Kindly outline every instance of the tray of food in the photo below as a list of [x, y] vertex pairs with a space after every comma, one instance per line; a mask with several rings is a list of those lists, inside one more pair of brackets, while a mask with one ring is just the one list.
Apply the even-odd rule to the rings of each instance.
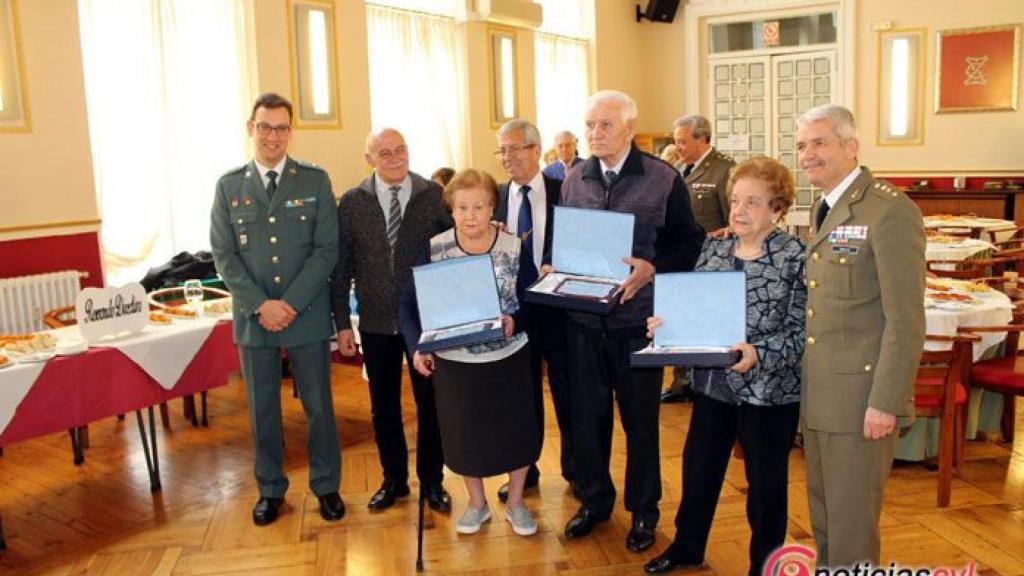
[[27, 335], [10, 335], [0, 336], [0, 348], [9, 359], [15, 362], [41, 362], [52, 358], [56, 353], [57, 340], [52, 334], [41, 332]]

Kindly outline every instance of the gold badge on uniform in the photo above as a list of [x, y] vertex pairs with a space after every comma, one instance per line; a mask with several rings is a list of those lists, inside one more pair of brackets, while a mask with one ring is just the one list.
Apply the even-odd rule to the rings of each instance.
[[298, 171], [293, 167], [289, 169], [289, 173], [292, 175], [297, 175], [298, 173]]
[[245, 197], [244, 202], [245, 205], [248, 206], [252, 204], [252, 198], [250, 197]]
[[245, 247], [248, 241], [247, 234], [244, 232], [239, 235], [239, 245]]

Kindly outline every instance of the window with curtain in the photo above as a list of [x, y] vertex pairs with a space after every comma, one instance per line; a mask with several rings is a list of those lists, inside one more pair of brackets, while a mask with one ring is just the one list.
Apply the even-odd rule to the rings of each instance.
[[[456, 49], [456, 24], [453, 17], [438, 15], [449, 2], [414, 0], [387, 0], [415, 10], [399, 9], [375, 3], [366, 5], [367, 16], [371, 118], [373, 129], [392, 127], [403, 133], [409, 149], [411, 170], [426, 176], [441, 166], [462, 166], [465, 155], [464, 146], [468, 132], [464, 120], [464, 74]], [[423, 12], [434, 7], [435, 13]]]
[[545, 150], [553, 146], [554, 135], [563, 130], [570, 130], [578, 137], [581, 156], [585, 156], [584, 112], [586, 100], [590, 93], [589, 57], [590, 39], [593, 34], [593, 3], [585, 0], [534, 0], [543, 6], [544, 17], [542, 26], [535, 35], [535, 63], [537, 124], [541, 134]]
[[215, 184], [221, 174], [247, 161], [247, 141], [244, 122], [248, 117], [252, 90], [248, 76], [246, 20], [243, 0], [78, 0], [83, 60], [95, 184], [102, 221], [101, 241], [107, 284], [116, 285], [141, 279], [150, 267], [164, 263], [177, 252], [209, 249], [209, 216]]

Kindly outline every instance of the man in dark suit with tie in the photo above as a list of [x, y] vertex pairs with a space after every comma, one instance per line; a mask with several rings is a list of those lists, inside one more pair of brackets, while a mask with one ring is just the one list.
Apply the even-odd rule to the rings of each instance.
[[554, 138], [554, 146], [557, 156], [555, 161], [543, 169], [543, 175], [549, 178], [563, 181], [569, 169], [583, 162], [577, 153], [577, 147], [578, 141], [576, 136], [571, 131], [565, 130], [556, 134]]
[[[535, 279], [544, 261], [549, 263], [552, 238], [553, 209], [560, 201], [561, 181], [542, 174], [540, 170], [541, 144], [540, 134], [536, 126], [526, 120], [516, 119], [505, 123], [498, 129], [498, 157], [511, 180], [499, 187], [500, 202], [495, 213], [495, 219], [506, 224], [509, 231], [517, 234], [523, 241], [522, 258], [529, 259], [532, 265], [531, 271]], [[575, 477], [572, 455], [571, 411], [566, 370], [566, 356], [564, 326], [564, 315], [558, 309], [540, 306], [524, 305], [529, 307], [528, 337], [531, 344], [531, 362], [536, 398], [537, 420], [543, 434], [544, 411], [542, 397], [543, 362], [547, 362], [548, 379], [561, 437], [561, 466], [563, 478], [572, 485]], [[528, 471], [525, 489], [536, 488], [539, 478], [539, 471], [534, 463]], [[499, 498], [504, 502], [507, 498], [507, 483], [499, 491]]]
[[441, 187], [409, 170], [409, 153], [403, 136], [394, 129], [383, 129], [368, 135], [365, 159], [375, 169], [367, 179], [341, 197], [337, 213], [339, 232], [339, 259], [334, 275], [332, 302], [339, 346], [343, 355], [352, 356], [357, 352], [350, 317], [349, 291], [354, 279], [360, 314], [359, 331], [368, 378], [374, 431], [384, 477], [381, 487], [370, 499], [367, 507], [373, 512], [391, 507], [397, 498], [408, 495], [408, 455], [401, 409], [401, 382], [403, 358], [407, 360], [418, 416], [416, 469], [422, 492], [431, 508], [445, 512], [450, 511], [450, 497], [442, 486], [443, 455], [432, 387], [429, 381], [412, 368], [411, 354], [398, 330], [397, 312], [399, 299], [412, 274], [411, 267], [433, 236], [451, 227], [452, 222], [443, 205]]

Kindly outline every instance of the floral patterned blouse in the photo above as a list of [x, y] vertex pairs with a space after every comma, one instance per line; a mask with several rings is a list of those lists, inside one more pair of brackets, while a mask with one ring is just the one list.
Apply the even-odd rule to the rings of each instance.
[[739, 239], [734, 237], [722, 239], [707, 238], [695, 269], [703, 271], [724, 271], [741, 270], [746, 273], [747, 301], [747, 340], [756, 350], [759, 362], [749, 371], [742, 374], [726, 369], [693, 369], [692, 389], [724, 403], [768, 406], [795, 403], [800, 399], [800, 366], [805, 344], [805, 309], [807, 290], [804, 281], [804, 246], [803, 241], [777, 228], [764, 240], [763, 255], [754, 260], [742, 260], [733, 254]]

